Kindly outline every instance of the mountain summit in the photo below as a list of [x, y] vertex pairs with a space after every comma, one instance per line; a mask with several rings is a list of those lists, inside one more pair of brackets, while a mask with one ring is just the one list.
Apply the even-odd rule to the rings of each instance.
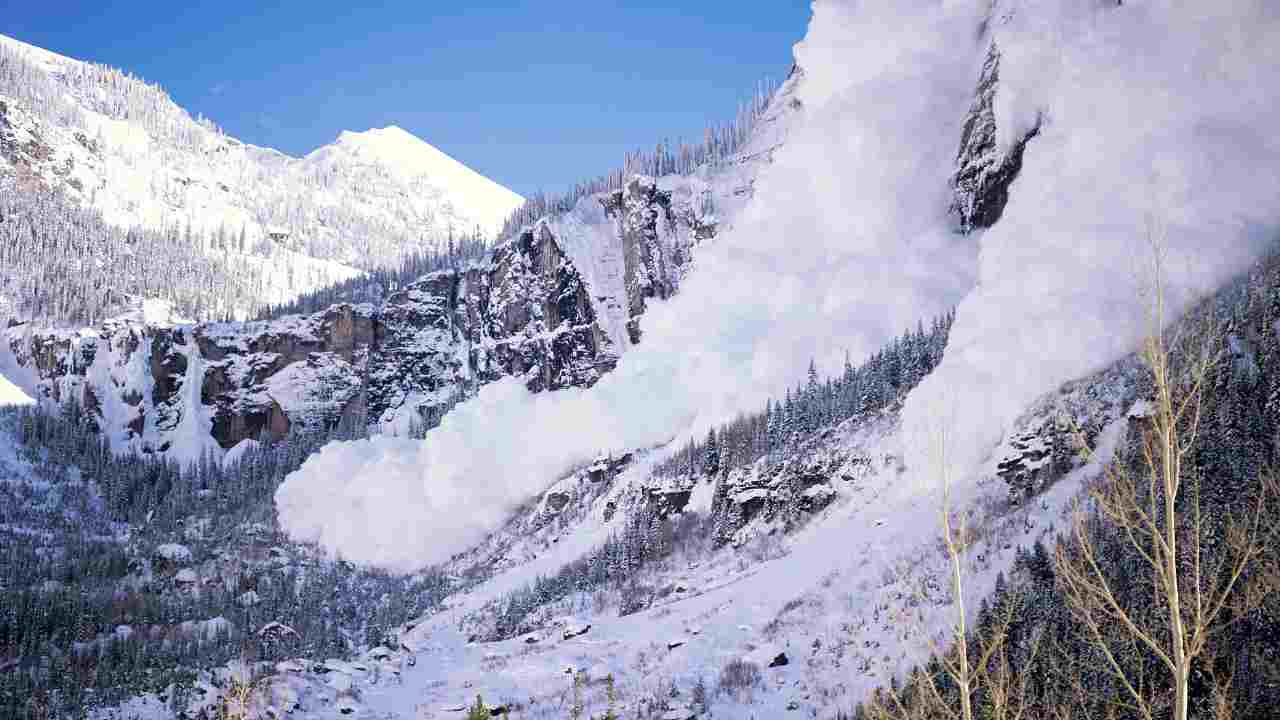
[[397, 266], [406, 253], [444, 249], [450, 236], [480, 234], [492, 238], [524, 199], [398, 127], [341, 133], [334, 142], [299, 158], [236, 140], [207, 119], [191, 116], [162, 89], [118, 69], [64, 57], [0, 35], [0, 179], [12, 180], [22, 191], [56, 190], [76, 204], [98, 211], [109, 226], [166, 232], [178, 228], [200, 249], [231, 250], [231, 265], [262, 265], [256, 258], [281, 255], [265, 265], [294, 271], [256, 294], [273, 303], [300, 293], [378, 267]]
[[[316, 173], [345, 166], [378, 165], [392, 171], [400, 182], [408, 184], [421, 180], [445, 191], [445, 200], [450, 203], [459, 216], [474, 219], [484, 233], [495, 236], [506, 216], [524, 201], [521, 196], [475, 171], [422, 139], [395, 125], [363, 131], [343, 131], [333, 143], [317, 149], [306, 156], [303, 162]], [[472, 230], [468, 227], [457, 230]]]

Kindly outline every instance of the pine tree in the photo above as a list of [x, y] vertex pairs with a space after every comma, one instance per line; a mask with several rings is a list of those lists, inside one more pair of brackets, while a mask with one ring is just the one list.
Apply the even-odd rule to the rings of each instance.
[[708, 433], [705, 445], [705, 450], [703, 466], [703, 473], [708, 476], [716, 475], [719, 472], [721, 463], [721, 453], [719, 443], [714, 428], [708, 430]]

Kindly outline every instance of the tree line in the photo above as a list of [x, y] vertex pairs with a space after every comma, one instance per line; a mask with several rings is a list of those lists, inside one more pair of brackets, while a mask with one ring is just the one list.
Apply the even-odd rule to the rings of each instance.
[[767, 79], [760, 83], [749, 99], [743, 102], [732, 120], [706, 128], [702, 142], [673, 142], [669, 139], [657, 143], [652, 150], [639, 150], [625, 153], [622, 165], [598, 177], [578, 183], [563, 193], [538, 193], [530, 197], [506, 219], [499, 237], [509, 237], [545, 216], [568, 212], [583, 198], [600, 193], [622, 189], [626, 179], [636, 174], [658, 177], [669, 175], [690, 175], [702, 167], [719, 165], [732, 159], [747, 143], [760, 123], [778, 87], [775, 82]]
[[[1246, 720], [1272, 718], [1280, 701], [1280, 539], [1280, 481], [1274, 470], [1280, 457], [1280, 362], [1280, 259], [1273, 255], [1165, 330], [1163, 307], [1157, 300], [1153, 333], [1139, 353], [1145, 372], [1139, 388], [1148, 410], [1131, 419], [1119, 449], [1055, 543], [1019, 550], [1008, 577], [999, 577], [992, 598], [982, 600], [975, 627], [958, 626], [954, 645], [880, 689], [851, 712], [859, 720], [1115, 717], [1149, 720], [1202, 718]], [[1091, 455], [1083, 431], [1077, 447]], [[1038, 492], [1062, 477], [1059, 471]]]
[[[397, 626], [431, 609], [456, 587], [442, 573], [429, 569], [410, 576], [360, 568], [290, 541], [276, 526], [273, 494], [283, 478], [326, 441], [363, 436], [356, 424], [300, 430], [274, 445], [266, 438], [226, 465], [210, 454], [185, 467], [157, 456], [114, 452], [73, 404], [57, 412], [29, 408], [0, 410], [0, 431], [14, 435], [31, 474], [0, 478], [0, 536], [6, 551], [0, 555], [0, 717], [82, 717], [92, 708], [111, 706], [142, 692], [165, 693], [176, 709], [188, 697], [195, 674], [239, 658], [269, 662], [286, 658], [347, 658], [364, 648], [394, 642]], [[189, 562], [167, 563], [157, 548], [166, 543], [181, 543], [193, 553]], [[181, 586], [175, 574], [180, 566], [196, 569], [201, 582], [194, 588]], [[280, 622], [297, 632], [282, 638], [257, 632], [270, 622]]]
[[17, 187], [14, 180], [0, 180], [0, 299], [8, 302], [7, 314], [21, 318], [90, 325], [123, 309], [133, 297], [168, 300], [179, 314], [197, 319], [230, 317], [238, 308], [255, 308], [264, 289], [261, 271], [243, 258], [199, 252], [211, 240], [201, 233], [173, 228], [162, 231], [141, 228], [123, 229], [107, 224], [97, 210], [81, 207], [56, 190]]
[[[798, 444], [826, 429], [851, 419], [864, 420], [899, 401], [940, 362], [955, 315], [949, 312], [932, 320], [927, 331], [922, 324], [896, 338], [857, 367], [847, 360], [842, 374], [820, 381], [815, 363], [810, 363], [807, 380], [785, 394], [781, 401], [768, 400], [763, 411], [744, 416], [711, 431], [704, 442], [691, 442], [653, 470], [653, 478], [717, 478], [720, 484], [726, 472], [766, 457], [782, 458], [796, 451]], [[506, 639], [534, 629], [528, 618], [539, 609], [576, 595], [607, 588], [618, 589], [634, 582], [644, 568], [699, 538], [722, 545], [739, 524], [729, 503], [723, 502], [723, 485], [717, 484], [717, 498], [709, 514], [687, 513], [664, 519], [652, 502], [643, 502], [630, 514], [622, 528], [589, 554], [498, 599], [493, 606], [494, 621], [485, 638], [489, 640]], [[643, 609], [651, 596], [636, 590], [621, 593], [621, 615]]]
[[704, 440], [692, 440], [670, 458], [656, 466], [654, 475], [668, 478], [710, 476], [748, 465], [762, 458], [791, 451], [796, 445], [823, 429], [851, 419], [864, 417], [880, 411], [899, 401], [941, 361], [954, 319], [952, 311], [932, 320], [926, 331], [923, 323], [893, 340], [856, 368], [847, 357], [841, 374], [821, 380], [815, 362], [810, 363], [806, 380], [787, 391], [782, 399], [769, 399], [762, 410], [742, 416], [709, 431]]
[[303, 293], [287, 303], [265, 307], [258, 312], [257, 320], [277, 319], [286, 315], [317, 313], [339, 303], [366, 303], [379, 304], [397, 290], [430, 273], [445, 270], [456, 270], [487, 259], [491, 246], [478, 231], [468, 236], [455, 237], [451, 234], [444, 249], [438, 250], [427, 249], [410, 252], [401, 259], [398, 266], [373, 269], [359, 276], [325, 287]]

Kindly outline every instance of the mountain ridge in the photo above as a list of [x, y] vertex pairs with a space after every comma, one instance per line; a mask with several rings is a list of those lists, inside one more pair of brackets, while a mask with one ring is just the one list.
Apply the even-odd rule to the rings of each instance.
[[[408, 252], [446, 251], [451, 236], [495, 236], [510, 213], [523, 203], [522, 197], [396, 126], [360, 132], [342, 131], [334, 141], [300, 157], [239, 141], [205, 118], [191, 115], [160, 88], [121, 70], [56, 54], [6, 36], [0, 36], [0, 171], [18, 190], [37, 188], [60, 192], [76, 203], [100, 212], [104, 221], [113, 227], [185, 232], [197, 236], [197, 251], [227, 250], [247, 256], [266, 257], [280, 250], [346, 266], [281, 280], [265, 300], [270, 305], [370, 268], [396, 266]], [[270, 264], [281, 266], [297, 264], [284, 257]]]

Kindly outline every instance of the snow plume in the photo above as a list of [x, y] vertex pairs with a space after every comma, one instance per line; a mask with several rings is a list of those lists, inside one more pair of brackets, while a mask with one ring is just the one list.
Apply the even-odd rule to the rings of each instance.
[[924, 447], [923, 435], [945, 414], [953, 477], [973, 472], [1016, 417], [1036, 396], [1131, 352], [1147, 330], [1153, 254], [1148, 237], [1162, 241], [1166, 254], [1167, 298], [1174, 314], [1242, 269], [1276, 240], [1280, 219], [1280, 147], [1273, 121], [1280, 109], [1280, 7], [1267, 0], [1221, 0], [1206, 4], [1150, 0], [1101, 9], [1071, 0], [1030, 0], [998, 9], [993, 32], [1003, 54], [995, 120], [1000, 127], [1022, 132], [1037, 114], [1045, 119], [1040, 134], [1027, 145], [1023, 169], [1001, 221], [983, 236], [978, 287], [960, 303], [944, 361], [909, 399], [904, 420], [909, 446]]
[[[848, 351], [857, 361], [903, 329], [959, 303], [959, 315], [943, 365], [908, 402], [908, 428], [925, 426], [940, 400], [952, 401], [952, 443], [973, 463], [1032, 397], [1127, 350], [1138, 336], [1132, 307], [1148, 209], [1167, 227], [1178, 300], [1210, 286], [1254, 256], [1279, 204], [1276, 142], [1263, 125], [1276, 115], [1276, 12], [1263, 1], [1229, 0], [1185, 10], [1171, 0], [1110, 6], [1073, 0], [1032, 0], [993, 7], [989, 0], [833, 0], [816, 3], [808, 34], [795, 53], [803, 70], [800, 122], [756, 184], [756, 197], [730, 231], [699, 249], [695, 267], [671, 301], [651, 304], [642, 322], [643, 341], [592, 389], [530, 395], [516, 379], [496, 383], [453, 411], [423, 442], [380, 438], [328, 447], [285, 481], [276, 498], [287, 531], [363, 562], [405, 569], [448, 558], [496, 527], [511, 507], [602, 450], [642, 447], [705, 432], [708, 425], [760, 405], [800, 377], [810, 357], [832, 372]], [[945, 212], [961, 128], [992, 34], [1004, 52], [996, 107], [1001, 141], [1008, 145], [1040, 118], [1042, 132], [1027, 147], [1023, 172], [998, 227], [962, 238]]]
[[949, 231], [947, 180], [982, 54], [977, 9], [895, 0], [856, 12], [837, 3], [817, 4], [808, 37], [796, 50], [806, 76], [800, 88], [801, 123], [757, 182], [756, 196], [732, 231], [699, 249], [695, 267], [673, 300], [651, 304], [642, 321], [643, 341], [593, 388], [532, 396], [515, 380], [492, 384], [448, 415], [421, 443], [381, 438], [327, 448], [286, 480], [277, 497], [282, 525], [291, 533], [341, 552], [348, 559], [404, 568], [444, 559], [492, 530], [511, 506], [546, 487], [559, 474], [605, 450], [642, 447], [699, 432], [739, 411], [758, 408], [801, 376], [811, 357], [826, 371], [837, 371], [847, 350], [857, 360], [909, 326], [956, 303], [972, 285], [977, 247]]

